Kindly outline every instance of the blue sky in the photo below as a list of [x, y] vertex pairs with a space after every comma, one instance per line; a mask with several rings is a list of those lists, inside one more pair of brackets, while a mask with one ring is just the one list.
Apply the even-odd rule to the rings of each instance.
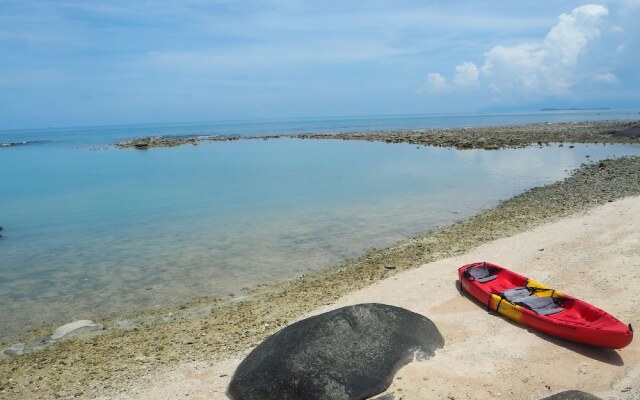
[[143, 122], [206, 121], [230, 119], [460, 112], [495, 110], [534, 110], [544, 107], [591, 107], [640, 108], [640, 23], [640, 0], [615, 0], [600, 2], [555, 0], [483, 1], [250, 1], [190, 1], [0, 0], [0, 128], [94, 125]]

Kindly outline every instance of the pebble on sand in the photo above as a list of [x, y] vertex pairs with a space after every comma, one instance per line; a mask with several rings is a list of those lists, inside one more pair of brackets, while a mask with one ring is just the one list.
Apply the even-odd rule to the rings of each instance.
[[55, 330], [51, 336], [50, 339], [54, 341], [76, 336], [103, 329], [103, 325], [89, 320], [80, 320], [62, 326]]
[[10, 347], [3, 350], [2, 353], [5, 355], [20, 355], [24, 354], [26, 350], [26, 346], [21, 343], [17, 343], [19, 344], [15, 344]]

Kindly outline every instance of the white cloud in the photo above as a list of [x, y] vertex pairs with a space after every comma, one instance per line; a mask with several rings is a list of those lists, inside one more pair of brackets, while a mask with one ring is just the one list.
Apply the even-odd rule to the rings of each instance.
[[[537, 41], [530, 41], [508, 46], [504, 45], [496, 45], [484, 54], [485, 58], [479, 69], [473, 62], [465, 62], [456, 66], [452, 87], [459, 89], [473, 89], [481, 86], [488, 89], [496, 96], [512, 96], [531, 98], [565, 95], [570, 94], [575, 86], [582, 82], [595, 81], [603, 83], [619, 83], [619, 78], [605, 65], [595, 65], [598, 63], [610, 62], [602, 54], [603, 45], [599, 42], [603, 31], [619, 34], [622, 30], [617, 24], [612, 24], [606, 19], [610, 11], [603, 5], [587, 4], [560, 15], [556, 24], [550, 29], [545, 37]], [[607, 50], [615, 55], [616, 47], [619, 54], [624, 49], [616, 43]], [[443, 81], [447, 78], [437, 73]]]
[[596, 5], [585, 5], [575, 9], [569, 14], [562, 14], [559, 18], [559, 23], [551, 29], [544, 41], [543, 48], [548, 54], [548, 61], [551, 63], [558, 63], [564, 66], [572, 67], [576, 64], [578, 56], [582, 50], [586, 47], [589, 41], [600, 36], [600, 30], [598, 27], [601, 18], [608, 14], [608, 10], [604, 6]]
[[425, 84], [417, 92], [424, 93], [436, 93], [445, 91], [447, 88], [447, 81], [445, 77], [438, 73], [430, 73], [427, 77]]
[[598, 82], [610, 84], [614, 84], [619, 83], [619, 81], [618, 77], [614, 74], [610, 72], [605, 72], [607, 73], [601, 73], [593, 76], [593, 80], [597, 81]]
[[485, 74], [488, 82], [503, 91], [521, 90], [527, 96], [553, 95], [561, 95], [569, 93], [572, 87], [581, 76], [577, 72], [580, 56], [584, 53], [591, 42], [600, 36], [601, 32], [599, 26], [603, 17], [607, 15], [608, 11], [605, 7], [598, 5], [586, 5], [574, 9], [571, 13], [560, 15], [558, 23], [553, 27], [542, 41], [538, 43], [525, 43], [514, 46], [496, 46], [485, 54], [486, 59], [482, 70]]
[[154, 68], [171, 69], [182, 71], [209, 71], [213, 68], [220, 69], [242, 69], [248, 67], [300, 66], [312, 63], [317, 65], [324, 64], [340, 64], [373, 61], [402, 55], [408, 51], [369, 39], [360, 39], [338, 40], [326, 38], [322, 40], [308, 40], [306, 47], [288, 43], [263, 45], [249, 45], [237, 48], [225, 48], [201, 51], [152, 51], [146, 54], [145, 61]]
[[479, 72], [478, 68], [474, 63], [470, 62], [465, 62], [455, 67], [456, 73], [454, 82], [458, 87], [467, 88], [475, 87], [479, 85]]
[[449, 92], [459, 89], [467, 89], [479, 86], [479, 80], [478, 80], [480, 73], [478, 68], [473, 62], [465, 62], [455, 67], [456, 72], [452, 84], [449, 84], [446, 77], [438, 73], [431, 73], [427, 75], [427, 79], [424, 85], [418, 89], [418, 93], [426, 93], [431, 94]]
[[497, 93], [501, 91], [499, 87], [498, 87], [494, 84], [489, 84], [488, 88], [489, 88], [490, 91]]

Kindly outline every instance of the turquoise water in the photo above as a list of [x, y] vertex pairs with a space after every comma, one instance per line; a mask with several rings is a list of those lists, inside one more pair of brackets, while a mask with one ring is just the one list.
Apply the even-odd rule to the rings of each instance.
[[475, 213], [528, 188], [558, 180], [583, 162], [621, 155], [640, 154], [639, 146], [590, 145], [535, 147], [494, 151], [445, 149], [398, 144], [340, 141], [279, 140], [218, 142], [146, 151], [107, 149], [91, 151], [88, 143], [101, 145], [110, 133], [77, 133], [62, 141], [51, 135], [45, 143], [0, 149], [0, 223], [3, 227], [0, 252], [0, 341], [13, 339], [34, 326], [126, 313], [184, 301], [201, 296], [239, 295], [244, 287], [288, 278], [327, 267], [356, 256], [373, 247], [380, 247]]

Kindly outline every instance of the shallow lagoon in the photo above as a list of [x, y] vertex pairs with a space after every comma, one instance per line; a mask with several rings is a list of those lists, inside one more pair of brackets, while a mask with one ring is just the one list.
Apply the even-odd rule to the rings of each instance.
[[14, 337], [34, 326], [132, 312], [202, 296], [226, 296], [263, 282], [284, 279], [334, 265], [374, 247], [387, 246], [399, 240], [473, 214], [519, 192], [563, 178], [572, 169], [584, 162], [628, 154], [640, 154], [639, 146], [590, 145], [535, 147], [494, 151], [448, 149], [383, 143], [283, 139], [210, 143], [167, 149], [90, 151], [69, 146], [33, 145], [3, 150], [0, 159], [3, 238], [0, 242], [0, 341]]

